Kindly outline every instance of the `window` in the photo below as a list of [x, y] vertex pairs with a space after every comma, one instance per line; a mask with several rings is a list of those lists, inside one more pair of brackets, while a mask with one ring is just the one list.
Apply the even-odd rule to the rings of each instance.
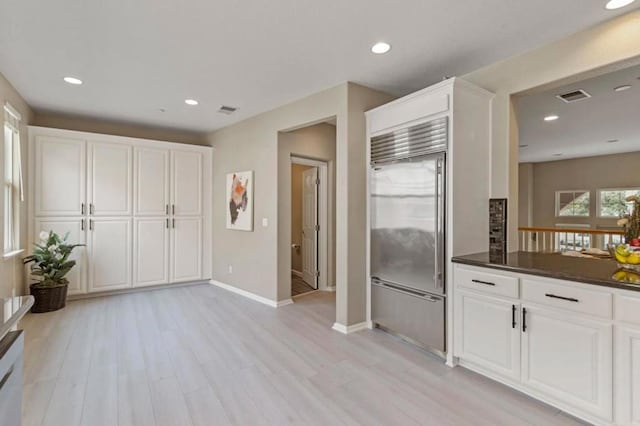
[[561, 217], [588, 217], [590, 214], [590, 191], [556, 191], [556, 216]]
[[8, 104], [5, 104], [4, 109], [4, 220], [4, 257], [15, 254], [20, 251], [19, 242], [19, 212], [20, 202], [23, 201], [19, 126], [20, 128], [20, 114]]
[[598, 217], [620, 217], [628, 213], [630, 213], [633, 206], [633, 202], [627, 202], [626, 198], [632, 195], [636, 195], [640, 196], [640, 188], [635, 188], [631, 189], [604, 189], [599, 191], [598, 200], [599, 200], [598, 207]]

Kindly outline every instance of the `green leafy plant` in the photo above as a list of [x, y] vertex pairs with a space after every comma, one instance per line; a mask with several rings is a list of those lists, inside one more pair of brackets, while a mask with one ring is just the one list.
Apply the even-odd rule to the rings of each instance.
[[63, 237], [61, 237], [53, 231], [48, 232], [42, 231], [39, 236], [41, 241], [37, 244], [34, 244], [33, 254], [22, 259], [24, 264], [33, 263], [30, 267], [31, 275], [34, 279], [38, 280], [40, 286], [55, 286], [65, 284], [69, 282], [65, 277], [68, 273], [76, 264], [75, 260], [69, 260], [69, 256], [76, 247], [83, 246], [85, 244], [67, 244], [68, 233]]

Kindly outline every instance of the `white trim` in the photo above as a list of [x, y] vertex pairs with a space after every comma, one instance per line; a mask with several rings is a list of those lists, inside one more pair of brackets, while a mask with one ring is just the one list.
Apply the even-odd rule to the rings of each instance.
[[333, 324], [332, 329], [346, 335], [367, 329], [368, 329], [368, 322], [363, 322], [348, 326], [343, 325], [336, 322]]
[[619, 219], [619, 216], [609, 216], [601, 215], [601, 196], [602, 192], [616, 192], [631, 191], [640, 192], [640, 188], [636, 187], [632, 187], [628, 188], [600, 188], [596, 189], [596, 218], [607, 219]]
[[[298, 156], [292, 153], [290, 159], [290, 164], [296, 164], [310, 166], [318, 168], [318, 177], [320, 181], [318, 199], [318, 208], [319, 212], [318, 221], [320, 228], [318, 235], [318, 269], [320, 273], [318, 280], [318, 290], [329, 291], [329, 280], [328, 276], [333, 264], [335, 254], [332, 249], [333, 245], [332, 236], [333, 232], [329, 228], [329, 213], [332, 209], [330, 192], [333, 187], [332, 178], [329, 172], [329, 161], [319, 160]], [[334, 222], [332, 228], [336, 227]]]
[[302, 272], [292, 269], [291, 271], [292, 275], [294, 275], [298, 277], [302, 278], [303, 275]]
[[247, 298], [274, 308], [277, 308], [288, 305], [293, 303], [293, 300], [291, 298], [280, 301], [274, 301], [270, 299], [263, 297], [251, 292], [237, 288], [237, 287], [227, 284], [212, 279], [208, 282], [215, 286]]
[[13, 116], [16, 120], [21, 121], [22, 119], [22, 115], [18, 112], [16, 108], [14, 108], [7, 100], [4, 105], [4, 108], [6, 112]]
[[320, 291], [331, 292], [336, 292], [336, 287], [335, 285], [333, 286], [328, 286], [324, 288], [320, 289]]
[[8, 259], [16, 256], [24, 252], [26, 250], [24, 249], [17, 249], [3, 254], [3, 258], [6, 259]]

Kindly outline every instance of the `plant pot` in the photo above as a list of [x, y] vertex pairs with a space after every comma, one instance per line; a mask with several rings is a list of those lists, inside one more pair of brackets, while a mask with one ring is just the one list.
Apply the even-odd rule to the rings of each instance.
[[34, 303], [31, 309], [31, 313], [41, 313], [55, 311], [64, 308], [66, 303], [68, 284], [61, 284], [53, 286], [44, 286], [39, 283], [30, 285], [30, 292], [34, 297]]

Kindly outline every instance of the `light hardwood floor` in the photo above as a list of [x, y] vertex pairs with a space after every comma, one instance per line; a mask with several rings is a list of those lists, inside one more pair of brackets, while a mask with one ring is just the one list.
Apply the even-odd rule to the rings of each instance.
[[568, 425], [580, 423], [552, 408], [462, 368], [450, 369], [433, 357], [382, 332], [364, 331], [346, 337], [330, 329], [335, 317], [335, 294], [317, 293], [300, 298], [296, 303], [276, 310], [207, 284], [70, 302], [64, 310], [48, 314], [28, 315], [21, 323], [26, 332], [23, 425], [97, 426], [102, 425], [280, 425], [284, 424], [361, 425]]

